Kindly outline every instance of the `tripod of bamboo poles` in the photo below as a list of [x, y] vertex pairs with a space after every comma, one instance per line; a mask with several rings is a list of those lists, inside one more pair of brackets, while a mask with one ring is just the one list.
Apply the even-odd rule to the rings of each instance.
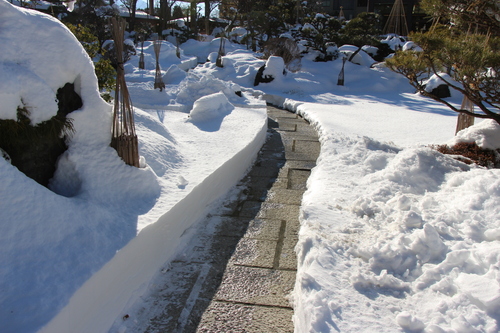
[[126, 84], [123, 63], [123, 49], [124, 41], [125, 21], [111, 18], [111, 30], [115, 45], [117, 61], [117, 73], [114, 104], [113, 115], [111, 147], [116, 150], [119, 156], [123, 159], [125, 163], [132, 166], [139, 167], [139, 158], [138, 141], [135, 128], [133, 108], [129, 92]]
[[402, 0], [396, 0], [391, 10], [390, 14], [386, 23], [384, 27], [383, 32], [386, 34], [390, 33], [394, 33], [400, 36], [408, 36], [408, 29], [406, 17]]
[[158, 39], [154, 39], [154, 51], [156, 59], [156, 68], [154, 85], [154, 89], [159, 88], [161, 92], [165, 87], [162, 76], [161, 69], [159, 62], [159, 57], [161, 49], [162, 41]]

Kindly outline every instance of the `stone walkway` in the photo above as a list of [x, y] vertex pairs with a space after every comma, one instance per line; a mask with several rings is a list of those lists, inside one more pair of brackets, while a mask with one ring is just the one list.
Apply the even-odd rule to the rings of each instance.
[[299, 208], [309, 175], [319, 154], [320, 146], [315, 130], [295, 114], [268, 106], [268, 139], [262, 149], [254, 166], [238, 187], [242, 189], [217, 215], [207, 217], [204, 231], [195, 235], [193, 246], [175, 260], [165, 272], [171, 283], [158, 289], [158, 297], [170, 299], [162, 310], [149, 321], [149, 326], [144, 332], [274, 332], [293, 332], [292, 307], [287, 297], [294, 287], [296, 272], [296, 256], [294, 250], [297, 241]]

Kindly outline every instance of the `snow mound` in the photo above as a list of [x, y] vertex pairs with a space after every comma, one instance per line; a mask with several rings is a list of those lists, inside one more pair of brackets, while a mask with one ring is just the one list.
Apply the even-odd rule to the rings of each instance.
[[[396, 332], [400, 329], [410, 332], [420, 332], [424, 329], [434, 332], [454, 330], [458, 332], [478, 330], [488, 332], [496, 332], [497, 326], [494, 319], [498, 312], [500, 296], [498, 265], [500, 254], [500, 217], [498, 209], [491, 209], [500, 203], [500, 173], [495, 170], [484, 171], [479, 168], [473, 168], [426, 148], [407, 148], [402, 150], [364, 138], [356, 140], [324, 138], [322, 148], [336, 153], [320, 156], [319, 165], [313, 172], [309, 190], [303, 198], [303, 221], [297, 248], [299, 267], [296, 289], [301, 293], [296, 302], [296, 318], [301, 330], [321, 325], [325, 317], [334, 318], [339, 328], [352, 332], [352, 325], [361, 320], [360, 326], [376, 331]], [[331, 174], [335, 173], [339, 180], [322, 184], [325, 169]], [[381, 321], [374, 322], [369, 319], [375, 316], [385, 319], [387, 327], [381, 327]], [[337, 206], [323, 202], [325, 196], [333, 196]], [[352, 176], [341, 176], [348, 167]], [[349, 307], [354, 303], [359, 308], [354, 311]], [[333, 308], [330, 304], [334, 298], [337, 302]], [[344, 269], [350, 269], [350, 273], [340, 273]], [[378, 298], [382, 300], [375, 305], [373, 301]], [[378, 305], [391, 304], [389, 308]], [[316, 280], [315, 285], [307, 281]]]
[[163, 75], [163, 80], [165, 84], [179, 84], [182, 80], [186, 78], [187, 74], [186, 72], [177, 66], [178, 65], [172, 64], [167, 70], [164, 76]]
[[33, 332], [38, 330], [66, 304], [74, 292], [136, 234], [137, 217], [151, 208], [161, 190], [151, 168], [136, 169], [126, 165], [110, 147], [112, 107], [100, 98], [93, 63], [79, 42], [64, 25], [54, 18], [36, 11], [19, 8], [0, 0], [0, 43], [3, 49], [0, 54], [1, 118], [13, 119], [20, 100], [30, 113], [31, 122], [35, 124], [48, 119], [57, 112], [56, 91], [67, 83], [73, 83], [83, 102], [82, 108], [67, 115], [73, 120], [75, 132], [67, 143], [68, 149], [59, 159], [56, 172], [51, 182], [51, 191], [28, 178], [4, 159], [0, 159], [0, 246], [3, 250], [0, 254], [0, 289], [2, 293], [0, 300], [0, 321], [3, 332]]
[[500, 149], [500, 125], [496, 121], [492, 120], [483, 120], [483, 121], [468, 128], [464, 129], [458, 133], [453, 139], [448, 142], [448, 145], [452, 146], [458, 143], [463, 142], [474, 142], [480, 147], [486, 149]]
[[[79, 96], [97, 93], [97, 83], [90, 59], [77, 40], [66, 27], [53, 17], [34, 11], [15, 7], [6, 1], [0, 1], [0, 42], [2, 49], [0, 56], [1, 97], [0, 118], [5, 119], [17, 119], [15, 114], [18, 106], [27, 108], [30, 113], [31, 124], [37, 124], [54, 116], [57, 112], [56, 91], [67, 83], [76, 83]], [[44, 53], [45, 49], [58, 49], [62, 45], [68, 45], [64, 52], [56, 52]], [[30, 33], [21, 33], [19, 26], [25, 31]]]
[[226, 82], [216, 78], [211, 75], [206, 75], [201, 77], [189, 72], [187, 78], [181, 82], [178, 94], [176, 95], [175, 102], [179, 107], [179, 111], [189, 112], [193, 107], [195, 101], [202, 97], [221, 92], [226, 96], [227, 100], [233, 104], [243, 103], [240, 97], [235, 93], [241, 89], [238, 85], [231, 82]]
[[233, 110], [234, 106], [230, 103], [226, 96], [221, 92], [220, 92], [206, 96], [200, 98], [194, 102], [193, 108], [190, 112], [191, 121], [198, 123], [222, 118]]
[[263, 73], [263, 77], [269, 76], [275, 78], [275, 79], [283, 76], [285, 68], [285, 64], [283, 58], [276, 56], [270, 56], [267, 61]]
[[[369, 67], [373, 65], [373, 64], [377, 62], [366, 52], [362, 49], [351, 59], [351, 62], [359, 65]], [[350, 59], [353, 54], [359, 49], [359, 47], [352, 45], [344, 45], [339, 48], [339, 52], [345, 54], [348, 60], [349, 59]]]
[[17, 120], [17, 109], [26, 108], [29, 112], [29, 117], [33, 126], [47, 120], [56, 115], [58, 109], [56, 95], [53, 89], [45, 83], [45, 81], [27, 68], [16, 63], [0, 63], [0, 77], [6, 79], [0, 81], [0, 99], [2, 102], [0, 105], [0, 119], [6, 119]]

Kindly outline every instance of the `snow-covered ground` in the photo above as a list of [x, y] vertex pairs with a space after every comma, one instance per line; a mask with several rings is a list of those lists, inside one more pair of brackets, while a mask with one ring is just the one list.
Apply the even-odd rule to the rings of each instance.
[[[54, 113], [54, 90], [68, 82], [76, 82], [85, 107], [70, 114], [77, 130], [60, 160], [50, 191], [26, 177], [6, 161], [0, 158], [0, 292], [0, 332], [105, 332], [130, 305], [138, 301], [161, 266], [173, 258], [186, 242], [184, 232], [203, 218], [248, 169], [265, 138], [266, 122], [264, 99], [305, 116], [320, 133], [321, 153], [302, 202], [301, 227], [297, 249], [299, 267], [293, 299], [296, 332], [498, 332], [500, 316], [500, 171], [463, 164], [429, 149], [428, 144], [440, 144], [452, 141], [457, 115], [443, 106], [415, 94], [404, 79], [381, 66], [371, 68], [346, 62], [344, 87], [336, 84], [343, 61], [315, 62], [305, 56], [300, 72], [282, 75], [279, 66], [268, 69], [277, 76], [273, 82], [253, 86], [255, 75], [265, 61], [228, 42], [222, 68], [215, 67], [214, 51], [218, 50], [219, 39], [208, 42], [189, 41], [181, 47], [181, 58], [176, 58], [174, 45], [163, 41], [160, 63], [164, 72], [165, 91], [153, 90], [154, 62], [151, 42], [145, 43], [146, 70], [137, 69], [138, 57], [133, 57], [126, 66], [128, 86], [136, 109], [136, 125], [145, 166], [139, 169], [126, 166], [109, 146], [111, 107], [99, 98], [90, 60], [71, 34], [55, 20], [32, 11], [22, 10], [0, 0], [0, 119], [16, 118], [11, 109], [23, 104], [31, 106], [33, 123], [50, 118]], [[500, 146], [500, 131], [496, 123], [484, 121], [460, 134], [459, 140], [473, 140], [489, 148]], [[188, 68], [206, 59], [211, 60], [185, 73]], [[460, 103], [461, 96], [452, 96], [453, 102]]]

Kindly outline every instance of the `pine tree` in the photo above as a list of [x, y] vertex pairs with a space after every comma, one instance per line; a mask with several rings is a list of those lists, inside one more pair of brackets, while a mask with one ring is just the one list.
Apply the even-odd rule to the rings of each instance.
[[[500, 4], [494, 0], [423, 0], [423, 6], [429, 14], [434, 17], [434, 24], [429, 32], [411, 34], [410, 38], [422, 48], [423, 52], [405, 51], [400, 51], [386, 63], [392, 70], [405, 76], [409, 81], [419, 92], [444, 104], [454, 111], [475, 117], [493, 119], [500, 124]], [[442, 78], [450, 87], [460, 92], [475, 105], [480, 112], [472, 113], [469, 108], [462, 108], [452, 104], [443, 99], [426, 92], [422, 79], [429, 74], [435, 74], [441, 77], [443, 72], [449, 73], [456, 82], [450, 82]]]

